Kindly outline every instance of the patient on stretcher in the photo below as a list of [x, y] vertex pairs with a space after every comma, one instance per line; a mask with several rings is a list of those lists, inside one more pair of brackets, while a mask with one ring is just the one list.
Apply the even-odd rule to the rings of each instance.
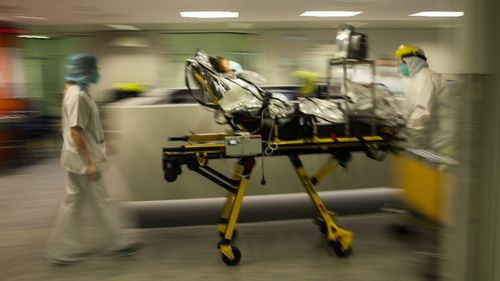
[[[227, 113], [240, 113], [244, 112], [254, 116], [259, 116], [266, 96], [266, 94], [259, 90], [255, 83], [247, 80], [247, 76], [242, 76], [242, 71], [237, 73], [231, 66], [230, 61], [222, 57], [219, 56], [215, 57], [209, 57], [210, 64], [214, 70], [221, 74], [225, 78], [223, 79], [224, 85], [219, 90], [221, 97], [217, 104]], [[295, 109], [285, 96], [280, 94], [273, 94], [269, 101], [268, 110], [272, 118], [285, 118], [294, 113]]]
[[[265, 96], [256, 85], [265, 79], [253, 72], [242, 70], [240, 65], [220, 56], [208, 58], [211, 67], [225, 78], [226, 86], [222, 88], [222, 96], [218, 103], [225, 112], [230, 113], [245, 112], [254, 115], [261, 113]], [[300, 113], [316, 117], [318, 123], [341, 124], [346, 122], [345, 116], [347, 108], [345, 100], [334, 99], [302, 98], [295, 100], [289, 100], [285, 95], [273, 93], [269, 99], [268, 112], [271, 118], [289, 118], [292, 114]], [[401, 121], [397, 103], [388, 90], [380, 86], [375, 88], [375, 97], [374, 102], [371, 96], [371, 91], [369, 87], [352, 81], [347, 81], [348, 90], [347, 95], [349, 102], [349, 114], [354, 115], [362, 115], [373, 114], [384, 124], [390, 126], [397, 126]], [[252, 77], [258, 77], [258, 81], [252, 81]], [[238, 65], [240, 69], [235, 69], [234, 65]]]

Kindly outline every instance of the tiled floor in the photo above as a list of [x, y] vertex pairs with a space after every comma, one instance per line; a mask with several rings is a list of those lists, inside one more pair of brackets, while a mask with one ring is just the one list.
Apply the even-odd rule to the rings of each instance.
[[[219, 239], [214, 226], [150, 229], [130, 229], [130, 235], [138, 237], [148, 245], [135, 256], [126, 258], [105, 256], [98, 251], [100, 239], [93, 224], [87, 224], [84, 231], [85, 242], [96, 251], [90, 260], [69, 266], [54, 266], [48, 263], [41, 254], [60, 202], [64, 194], [64, 173], [59, 166], [57, 159], [40, 160], [28, 166], [0, 173], [0, 280], [46, 281], [69, 280], [75, 281], [84, 280], [231, 280], [333, 280], [352, 281], [424, 280], [421, 271], [426, 268], [423, 256], [418, 253], [425, 243], [417, 239], [400, 239], [388, 231], [388, 225], [397, 220], [394, 214], [380, 214], [342, 217], [338, 220], [342, 226], [355, 232], [355, 249], [350, 257], [342, 259], [335, 256], [314, 224], [309, 220], [299, 220], [242, 224], [238, 226], [238, 238], [235, 244], [242, 252], [242, 260], [237, 267], [226, 267], [221, 260], [215, 245]], [[119, 197], [118, 191], [111, 192]]]

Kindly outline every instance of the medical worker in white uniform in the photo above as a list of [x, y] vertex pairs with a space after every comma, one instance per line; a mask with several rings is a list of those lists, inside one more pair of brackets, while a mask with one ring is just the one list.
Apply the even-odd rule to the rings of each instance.
[[80, 233], [82, 206], [87, 205], [98, 217], [103, 235], [103, 243], [109, 252], [121, 255], [130, 255], [134, 253], [141, 247], [140, 243], [133, 243], [124, 236], [120, 220], [111, 204], [102, 173], [106, 162], [106, 155], [103, 131], [97, 105], [89, 94], [89, 86], [98, 82], [99, 76], [96, 57], [89, 54], [77, 54], [69, 58], [66, 65], [66, 82], [62, 107], [62, 125], [63, 145], [61, 155], [61, 164], [65, 168], [67, 177], [66, 196], [60, 207], [57, 220], [44, 255], [52, 262], [60, 264], [68, 264], [86, 259], [90, 255], [82, 246], [79, 239]]
[[429, 68], [425, 54], [422, 49], [409, 45], [402, 45], [396, 50], [395, 55], [400, 67], [400, 72], [404, 78], [404, 101], [402, 110], [403, 116], [406, 120], [406, 128], [405, 133], [409, 145], [414, 147], [427, 149], [449, 157], [453, 156], [453, 146], [457, 111], [456, 106], [457, 103], [448, 90], [447, 83], [440, 74], [435, 72]]

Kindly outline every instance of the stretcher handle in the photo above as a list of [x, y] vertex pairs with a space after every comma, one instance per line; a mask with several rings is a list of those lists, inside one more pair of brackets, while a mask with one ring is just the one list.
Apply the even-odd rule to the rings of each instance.
[[168, 140], [171, 141], [187, 141], [188, 139], [188, 137], [187, 136], [184, 136], [180, 137], [169, 137]]

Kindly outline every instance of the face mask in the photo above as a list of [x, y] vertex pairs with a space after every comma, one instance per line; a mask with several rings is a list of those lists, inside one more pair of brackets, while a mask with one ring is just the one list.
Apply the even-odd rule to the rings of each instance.
[[97, 84], [99, 80], [100, 76], [99, 72], [98, 71], [94, 71], [89, 78], [88, 82], [92, 84]]
[[232, 61], [230, 61], [229, 64], [231, 69], [236, 73], [238, 73], [242, 71], [243, 70], [240, 64], [236, 62]]
[[407, 64], [405, 63], [404, 63], [400, 65], [400, 72], [403, 76], [408, 77], [409, 77], [409, 69]]

